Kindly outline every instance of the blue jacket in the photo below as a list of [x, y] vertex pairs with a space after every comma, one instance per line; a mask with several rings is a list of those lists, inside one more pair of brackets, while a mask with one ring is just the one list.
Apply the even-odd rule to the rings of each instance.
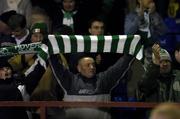
[[[163, 21], [163, 20], [157, 12], [156, 12], [149, 14], [149, 21], [150, 19], [149, 24], [150, 22], [149, 29], [151, 34], [150, 41], [148, 41], [149, 43], [147, 45], [151, 44], [159, 40], [159, 38], [163, 35], [168, 31], [166, 26], [164, 22]], [[140, 26], [145, 26], [147, 25], [145, 21], [144, 16], [139, 16], [138, 14], [138, 10], [133, 12], [132, 12], [126, 15], [125, 20], [124, 31], [125, 29], [125, 34], [138, 34], [140, 30], [139, 31]], [[144, 40], [148, 39], [146, 38], [147, 39], [142, 39]]]

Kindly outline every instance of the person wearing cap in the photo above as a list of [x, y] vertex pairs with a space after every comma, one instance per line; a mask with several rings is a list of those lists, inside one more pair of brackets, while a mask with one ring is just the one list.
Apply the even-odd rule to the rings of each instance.
[[[56, 80], [53, 79], [52, 71], [49, 65], [47, 63], [47, 67], [44, 71], [44, 67], [40, 65], [37, 65], [36, 62], [38, 59], [36, 55], [34, 54], [30, 55], [28, 54], [26, 58], [28, 59], [29, 57], [29, 62], [30, 62], [34, 59], [35, 61], [33, 65], [25, 72], [26, 78], [26, 80], [33, 81], [30, 79], [35, 79], [32, 83], [27, 86], [27, 91], [30, 92], [30, 100], [33, 101], [54, 101], [61, 100], [63, 95], [63, 91], [62, 90], [58, 84]], [[48, 33], [48, 28], [46, 23], [40, 22], [33, 24], [33, 25], [31, 29], [31, 42], [35, 43], [38, 42], [46, 42], [46, 40]], [[50, 118], [54, 119], [54, 117], [60, 118], [59, 117], [59, 116], [62, 117], [62, 113], [64, 113], [60, 110], [55, 109], [53, 108], [47, 108], [46, 113], [48, 118]], [[62, 53], [59, 53], [59, 58], [58, 56], [59, 61], [62, 61], [64, 66], [67, 67], [68, 67], [68, 65], [66, 59]], [[33, 112], [33, 118], [37, 118], [35, 117], [39, 115], [39, 112], [35, 110], [35, 112]], [[40, 72], [42, 73], [39, 73]]]
[[41, 23], [43, 22], [39, 23], [36, 23], [32, 26], [31, 31], [32, 35], [31, 36], [31, 42], [34, 42], [32, 43], [37, 42], [41, 42], [45, 37], [48, 33], [48, 28], [46, 23]]
[[[15, 71], [19, 72], [23, 72], [24, 73], [34, 62], [36, 58], [35, 56], [37, 55], [33, 54], [26, 54], [24, 55], [16, 55], [8, 60], [11, 65]], [[45, 34], [46, 36], [48, 32], [47, 25], [44, 23], [35, 23], [32, 27], [28, 36], [29, 43], [34, 43], [43, 41], [43, 40], [45, 36]], [[27, 43], [26, 39], [25, 42]]]
[[164, 102], [168, 101], [175, 102], [180, 102], [180, 78], [174, 70], [173, 71], [172, 64], [172, 60], [170, 55], [167, 50], [164, 49], [159, 46], [159, 44], [154, 44], [152, 47], [153, 54], [152, 57], [152, 63], [150, 64], [149, 65], [144, 75], [143, 74], [143, 79], [139, 82], [138, 86], [139, 90], [139, 98], [143, 99], [144, 101], [151, 102]]
[[[46, 23], [42, 23], [42, 22], [40, 23], [36, 23], [33, 25], [32, 26], [31, 31], [30, 29], [31, 39], [30, 37], [31, 43], [33, 43], [42, 42], [44, 38], [45, 40], [46, 38], [46, 37], [48, 34], [48, 28]], [[35, 54], [26, 54], [24, 60], [25, 58], [24, 64], [25, 62], [26, 66], [29, 66], [24, 69], [28, 70], [26, 69], [29, 68], [34, 62], [36, 58], [37, 58]]]
[[[25, 100], [29, 100], [29, 95], [31, 95], [31, 94], [36, 87], [37, 86], [42, 74], [44, 73], [45, 68], [38, 65], [40, 65], [39, 60], [36, 55], [37, 54], [32, 53], [30, 54], [16, 55], [10, 58], [8, 61], [12, 67], [18, 77], [21, 76], [25, 76], [26, 80], [25, 82], [20, 82], [18, 86], [18, 87], [23, 95], [23, 99]], [[27, 42], [32, 43], [39, 42], [43, 40], [44, 34], [47, 34], [47, 25], [43, 23], [37, 23], [33, 25], [31, 30], [29, 31], [28, 29], [28, 36], [27, 36], [29, 41], [26, 41], [26, 39], [23, 41], [22, 42], [23, 44], [25, 40], [26, 44]], [[34, 68], [36, 69], [33, 71], [38, 71], [38, 74], [40, 75], [35, 74], [30, 71], [26, 71], [29, 69], [33, 69]], [[25, 29], [24, 30], [20, 28], [21, 29], [19, 33], [19, 31], [14, 33], [14, 35], [21, 36], [21, 30], [24, 31]], [[23, 18], [19, 20], [21, 21], [23, 19], [24, 22], [24, 17], [21, 16], [23, 15], [19, 15], [17, 16], [12, 16], [15, 17], [17, 19], [18, 16], [20, 16]], [[17, 25], [12, 25], [12, 26], [16, 26]], [[32, 65], [35, 64], [37, 65]], [[20, 24], [16, 24], [18, 25]], [[24, 24], [23, 25], [24, 27]], [[35, 37], [36, 36], [38, 37]], [[26, 73], [27, 72], [29, 73]]]

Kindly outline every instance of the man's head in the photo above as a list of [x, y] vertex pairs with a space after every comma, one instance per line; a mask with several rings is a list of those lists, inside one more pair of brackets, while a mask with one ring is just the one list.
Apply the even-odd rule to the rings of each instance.
[[180, 43], [177, 43], [175, 50], [175, 55], [174, 53], [176, 61], [179, 63], [180, 63]]
[[43, 23], [36, 23], [32, 26], [31, 31], [32, 35], [31, 36], [31, 40], [33, 43], [36, 42], [41, 42], [43, 39], [45, 34], [46, 36], [48, 32], [47, 24]]
[[172, 68], [171, 69], [171, 64], [172, 60], [170, 55], [167, 50], [163, 49], [161, 49], [160, 52], [160, 73], [163, 74], [170, 73]]
[[8, 25], [11, 29], [12, 31], [12, 35], [13, 35], [17, 38], [19, 39], [25, 35], [26, 33], [26, 19], [24, 15], [18, 14], [14, 14], [16, 15], [12, 15], [11, 17], [8, 21]]
[[180, 110], [179, 106], [176, 105], [171, 103], [163, 103], [161, 104], [156, 107], [154, 107], [156, 108], [152, 110], [150, 117], [150, 119], [179, 119], [180, 117]]
[[152, 0], [137, 0], [138, 3], [142, 5], [143, 8], [148, 9], [151, 4], [154, 4], [154, 1]]
[[78, 62], [77, 68], [79, 73], [83, 76], [87, 78], [91, 78], [95, 76], [96, 72], [96, 68], [94, 59], [90, 57], [82, 57]]
[[104, 34], [105, 26], [105, 25], [102, 19], [98, 18], [93, 18], [95, 19], [91, 19], [89, 22], [89, 25], [88, 30], [91, 35], [103, 35]]
[[67, 12], [71, 12], [75, 9], [76, 5], [74, 4], [76, 4], [76, 0], [64, 0], [62, 1], [63, 9]]
[[0, 79], [4, 79], [4, 80], [8, 78], [11, 78], [12, 76], [12, 67], [11, 66], [6, 59], [0, 59]]
[[9, 20], [11, 16], [16, 14], [16, 11], [13, 10], [5, 12], [0, 15], [0, 33], [7, 34], [11, 34], [11, 30], [7, 23], [8, 23], [8, 19]]

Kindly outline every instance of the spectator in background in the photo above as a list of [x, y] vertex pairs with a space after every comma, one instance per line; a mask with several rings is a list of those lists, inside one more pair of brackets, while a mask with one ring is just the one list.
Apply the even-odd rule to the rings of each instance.
[[164, 49], [161, 48], [158, 44], [154, 44], [152, 48], [153, 54], [153, 63], [149, 64], [149, 65], [146, 72], [145, 73], [143, 78], [139, 83], [139, 89], [140, 93], [139, 97], [145, 101], [150, 102], [164, 102], [168, 101], [175, 102], [180, 102], [180, 87], [179, 82], [180, 84], [180, 79], [179, 73], [173, 72], [172, 64], [172, 60], [169, 53]]
[[[57, 9], [54, 9], [53, 13], [50, 15], [52, 19], [52, 25], [53, 31], [54, 31], [59, 28], [63, 25], [66, 25], [71, 27], [75, 33], [76, 34], [82, 34], [84, 33], [86, 29], [84, 29], [86, 23], [84, 22], [87, 22], [83, 20], [84, 15], [82, 15], [82, 13], [78, 8], [78, 4], [77, 0], [62, 0], [61, 4], [56, 4], [59, 5], [54, 7]], [[84, 10], [83, 12], [85, 12]]]
[[[20, 14], [14, 14], [16, 15], [12, 15], [10, 19], [8, 21], [8, 25], [11, 29], [12, 39], [13, 37], [12, 42], [14, 42], [16, 45], [25, 44], [31, 43], [31, 39], [30, 41], [31, 35], [29, 29], [27, 29], [26, 24], [26, 20], [25, 16], [24, 16]], [[24, 69], [26, 69], [28, 65], [26, 63], [25, 58], [25, 54], [21, 55], [16, 55], [12, 57], [9, 59], [8, 60], [8, 61], [11, 65], [14, 71], [19, 72], [17, 73], [22, 73]]]
[[[39, 60], [35, 54], [28, 56], [30, 60], [29, 59], [30, 63], [33, 59], [34, 63], [33, 61], [34, 64], [25, 72], [26, 78], [29, 82], [29, 84], [26, 88], [28, 92], [32, 93], [31, 97], [29, 98], [33, 101], [53, 101], [62, 100], [63, 94], [64, 94], [62, 90], [58, 84], [56, 80], [52, 79], [54, 78], [52, 74], [51, 68], [49, 66], [47, 62], [45, 70], [44, 71], [44, 66], [36, 62]], [[31, 31], [32, 33], [31, 40], [33, 43], [37, 42], [41, 42], [46, 43], [47, 39], [48, 31], [47, 24], [40, 22], [42, 23], [35, 23], [32, 27]], [[57, 108], [49, 108], [51, 107], [47, 108], [46, 113], [47, 119], [57, 119], [63, 115], [63, 111], [61, 109]], [[60, 53], [58, 58], [62, 61], [66, 68], [67, 67], [68, 67], [66, 60], [63, 55], [63, 54]], [[33, 118], [35, 119], [39, 117], [39, 113], [36, 109], [34, 113], [33, 111]]]
[[89, 22], [88, 30], [91, 36], [92, 35], [104, 35], [105, 33], [105, 25], [104, 21], [100, 18], [96, 17], [98, 18], [92, 18]]
[[[41, 64], [39, 60], [35, 54], [29, 52], [29, 54], [16, 55], [10, 58], [8, 61], [11, 65], [15, 73], [15, 75], [18, 79], [22, 79], [23, 76], [23, 80], [18, 80], [17, 88], [18, 86], [18, 88], [21, 92], [24, 101], [29, 101], [30, 96], [38, 84], [41, 77], [45, 71], [45, 68], [41, 66]], [[40, 42], [44, 39], [47, 34], [47, 25], [42, 23], [38, 23], [34, 25], [31, 31], [30, 31], [23, 26], [25, 26], [25, 22], [24, 19], [26, 18], [20, 15], [18, 15], [11, 18], [14, 18], [14, 21], [18, 21], [17, 22], [13, 24], [12, 20], [11, 23], [11, 27], [13, 27], [17, 26], [15, 29], [15, 33], [12, 34], [17, 35], [15, 36], [21, 39], [17, 39], [21, 41], [22, 38], [22, 43], [27, 43], [30, 41], [30, 43]], [[29, 116], [31, 116], [31, 113], [28, 112]], [[38, 72], [38, 76], [37, 73], [36, 73], [33, 73], [36, 72]], [[33, 72], [32, 72], [33, 69], [35, 71]], [[30, 40], [29, 41], [25, 41], [28, 40]], [[26, 39], [27, 38], [29, 39]]]
[[26, 19], [24, 15], [20, 14], [14, 14], [16, 15], [12, 15], [8, 21], [8, 25], [11, 29], [12, 30], [11, 33], [14, 38], [15, 41], [17, 45], [22, 44], [26, 44], [30, 43], [30, 33], [26, 25], [27, 25]]
[[180, 43], [176, 43], [176, 45], [175, 50], [173, 56], [174, 54], [174, 57], [173, 64], [174, 62], [173, 67], [174, 68], [178, 70], [180, 70]]
[[[93, 56], [95, 60], [97, 65], [96, 70], [97, 68], [97, 72], [101, 72], [104, 71], [111, 66], [118, 60], [121, 55], [116, 53], [95, 53], [91, 54], [92, 56], [92, 58]], [[106, 27], [105, 23], [103, 19], [99, 17], [94, 17], [96, 18], [92, 18], [89, 22], [88, 26], [88, 30], [90, 35], [96, 35], [101, 36], [106, 35]]]
[[[25, 73], [27, 76], [26, 72], [28, 72], [27, 69], [28, 69], [33, 65], [37, 58], [37, 55], [33, 53], [28, 53], [30, 54], [26, 54], [23, 56], [21, 55], [16, 56], [16, 58], [9, 60], [9, 61], [13, 67], [22, 67], [23, 71], [20, 73]], [[35, 23], [32, 27], [30, 31], [31, 36], [30, 41], [31, 39], [31, 43], [37, 43], [37, 42], [41, 43], [42, 41], [46, 42], [44, 41], [47, 40], [48, 30], [47, 24], [43, 23]], [[33, 86], [31, 86], [29, 87], [33, 88]], [[19, 59], [19, 63], [17, 60]], [[17, 57], [19, 56], [19, 58]], [[18, 66], [19, 65], [21, 66]], [[31, 92], [32, 94], [32, 91]]]
[[[103, 20], [99, 18], [94, 18], [89, 21], [88, 31], [90, 35], [104, 35], [105, 31], [105, 24]], [[102, 61], [106, 60], [104, 58], [103, 60], [102, 53], [101, 54], [97, 53], [93, 53], [92, 55], [95, 59], [97, 67], [96, 66], [96, 70], [97, 72], [104, 71], [107, 67], [103, 65], [107, 65], [106, 64], [102, 65]], [[109, 60], [108, 62], [110, 62]]]
[[161, 104], [160, 104], [153, 109], [150, 116], [150, 119], [180, 119], [180, 109], [178, 105], [171, 103], [163, 103]]
[[34, 43], [38, 42], [42, 42], [42, 41], [47, 39], [48, 32], [48, 28], [47, 24], [42, 22], [40, 22], [33, 24], [33, 25], [31, 29], [31, 42]]
[[1, 14], [3, 13], [11, 10], [15, 10], [16, 12], [25, 16], [27, 20], [27, 26], [30, 26], [31, 20], [31, 11], [32, 7], [31, 2], [30, 0], [1, 0], [0, 3], [0, 14]]
[[167, 32], [167, 28], [164, 23], [162, 19], [158, 13], [157, 14], [155, 4], [153, 0], [137, 0], [137, 5], [136, 9], [132, 12], [127, 14], [125, 19], [125, 23], [124, 28], [125, 34], [129, 34], [131, 35], [136, 34], [140, 34], [141, 36], [142, 42], [144, 45], [145, 52], [144, 50], [145, 58], [144, 63], [146, 68], [147, 66], [150, 62], [152, 58], [151, 56], [152, 50], [151, 52], [151, 47], [153, 44], [154, 43], [159, 41], [161, 36], [165, 34]]
[[[20, 92], [17, 87], [16, 83], [16, 79], [13, 76], [13, 70], [9, 63], [4, 59], [2, 57], [0, 60], [1, 64], [0, 62], [0, 101], [23, 101], [22, 96]], [[26, 113], [25, 109], [21, 108], [6, 107], [6, 108], [1, 107], [0, 110], [0, 117], [3, 119], [28, 119], [27, 113]]]

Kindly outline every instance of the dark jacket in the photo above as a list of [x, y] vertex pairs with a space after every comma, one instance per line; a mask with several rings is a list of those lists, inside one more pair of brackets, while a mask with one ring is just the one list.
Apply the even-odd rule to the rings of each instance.
[[160, 67], [154, 64], [150, 64], [145, 74], [144, 75], [143, 79], [139, 82], [139, 90], [141, 99], [143, 98], [144, 101], [151, 102], [164, 102], [169, 101], [176, 102], [180, 102], [180, 84], [179, 71], [174, 71], [169, 74], [165, 76], [160, 75]]
[[[14, 78], [10, 78], [5, 80], [1, 79], [0, 80], [0, 101], [21, 101], [23, 100], [22, 97], [21, 93], [17, 87], [16, 82], [15, 84], [15, 80]], [[28, 119], [28, 117], [25, 109], [24, 108], [16, 107], [0, 107], [0, 117], [3, 119]]]

